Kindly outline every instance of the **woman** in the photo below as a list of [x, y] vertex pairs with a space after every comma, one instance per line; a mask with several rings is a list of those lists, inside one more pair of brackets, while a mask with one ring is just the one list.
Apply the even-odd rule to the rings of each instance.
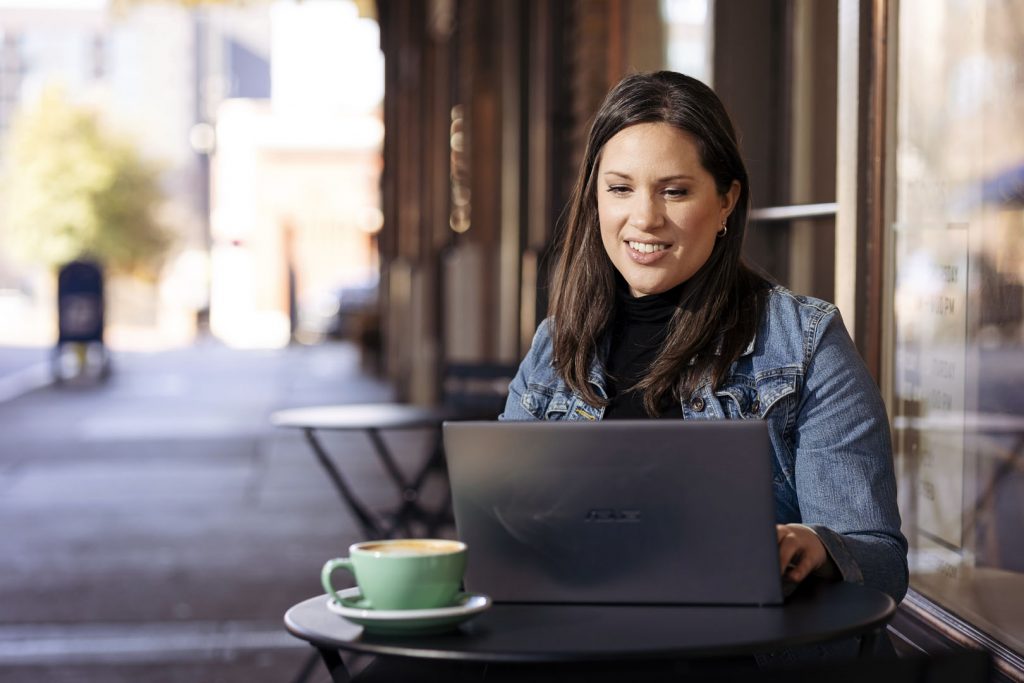
[[811, 575], [872, 585], [900, 601], [907, 590], [906, 542], [900, 531], [887, 416], [879, 392], [858, 355], [834, 306], [772, 285], [741, 262], [741, 250], [749, 203], [748, 179], [731, 122], [717, 96], [705, 84], [681, 74], [664, 72], [628, 76], [609, 93], [591, 128], [583, 164], [572, 195], [551, 292], [550, 317], [538, 327], [531, 349], [512, 382], [503, 420], [587, 420], [623, 418], [760, 419], [768, 421], [772, 450], [781, 574], [786, 581], [799, 582]]

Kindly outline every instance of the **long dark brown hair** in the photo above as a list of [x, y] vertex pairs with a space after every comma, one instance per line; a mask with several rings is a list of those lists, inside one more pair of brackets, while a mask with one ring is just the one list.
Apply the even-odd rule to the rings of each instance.
[[589, 382], [590, 365], [614, 317], [616, 284], [614, 267], [602, 244], [596, 198], [596, 171], [604, 145], [623, 128], [642, 123], [667, 123], [691, 135], [697, 146], [703, 167], [714, 177], [718, 193], [724, 196], [737, 180], [741, 194], [727, 221], [727, 233], [718, 239], [708, 260], [684, 285], [664, 343], [646, 376], [632, 388], [643, 393], [644, 408], [653, 416], [666, 395], [689, 396], [709, 370], [712, 385], [717, 387], [733, 362], [741, 355], [755, 333], [762, 313], [768, 283], [742, 261], [741, 252], [749, 206], [748, 176], [738, 148], [735, 131], [721, 101], [709, 87], [695, 79], [672, 71], [629, 75], [609, 92], [590, 129], [584, 159], [571, 196], [550, 294], [549, 309], [552, 316], [554, 367], [570, 388], [594, 406], [608, 405]]

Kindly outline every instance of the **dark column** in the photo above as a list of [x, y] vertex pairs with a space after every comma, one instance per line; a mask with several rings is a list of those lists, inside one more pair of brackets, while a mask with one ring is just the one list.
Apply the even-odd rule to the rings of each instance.
[[[767, 0], [756, 2], [720, 2], [715, 4], [714, 21], [714, 38], [713, 86], [725, 104], [738, 130], [741, 150], [748, 168], [752, 207], [771, 206], [789, 203], [788, 170], [789, 137], [786, 122], [789, 117], [789, 85], [785, 69], [789, 42], [787, 27], [788, 3], [780, 0]], [[751, 260], [778, 277], [784, 277], [788, 268], [788, 229], [779, 225], [763, 229], [753, 226], [747, 233], [745, 253]]]

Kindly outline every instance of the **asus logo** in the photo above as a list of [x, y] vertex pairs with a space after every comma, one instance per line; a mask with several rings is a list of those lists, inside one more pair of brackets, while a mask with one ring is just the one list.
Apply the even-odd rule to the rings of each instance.
[[619, 509], [604, 508], [600, 509], [592, 509], [587, 512], [585, 516], [585, 522], [626, 523], [633, 523], [641, 521], [641, 514], [640, 510], [634, 509]]

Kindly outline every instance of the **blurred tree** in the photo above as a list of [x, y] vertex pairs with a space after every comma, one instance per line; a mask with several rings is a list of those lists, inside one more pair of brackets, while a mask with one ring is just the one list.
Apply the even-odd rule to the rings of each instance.
[[94, 258], [111, 270], [151, 276], [171, 241], [155, 215], [163, 199], [158, 169], [142, 158], [135, 145], [104, 128], [98, 111], [71, 103], [60, 88], [47, 88], [35, 106], [20, 112], [13, 123], [7, 143], [7, 169], [3, 185], [5, 216], [0, 225], [14, 254], [27, 262], [57, 266], [83, 256]]

